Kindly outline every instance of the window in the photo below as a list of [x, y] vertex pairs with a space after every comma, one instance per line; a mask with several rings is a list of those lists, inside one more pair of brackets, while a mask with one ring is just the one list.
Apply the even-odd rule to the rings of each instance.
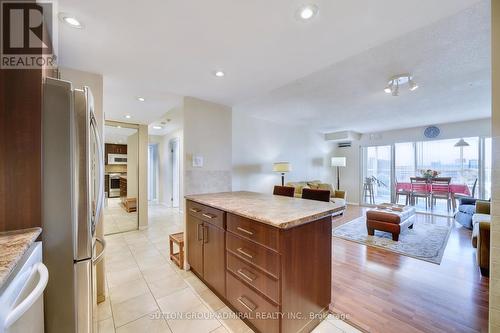
[[411, 177], [415, 176], [416, 169], [415, 160], [415, 143], [411, 142], [404, 143], [395, 143], [395, 176], [397, 182], [408, 182]]
[[438, 171], [442, 177], [452, 177], [452, 183], [468, 184], [471, 189], [476, 179], [479, 177], [479, 137], [463, 138], [469, 145], [465, 147], [454, 147], [459, 139], [454, 139], [430, 141], [416, 142], [417, 171], [421, 170], [430, 169]]
[[[410, 183], [410, 177], [421, 175], [421, 170], [431, 169], [438, 171], [441, 177], [452, 177], [451, 184], [466, 184], [475, 197], [489, 199], [491, 195], [491, 183], [492, 143], [491, 138], [475, 137], [464, 137], [463, 139], [467, 144], [463, 146], [455, 146], [461, 138], [425, 141], [396, 143], [392, 145], [362, 147], [362, 158], [363, 164], [361, 202], [372, 204], [391, 201], [391, 189], [398, 183]], [[367, 178], [376, 177], [373, 187], [374, 199], [370, 200], [365, 191]]]
[[[363, 174], [364, 194], [363, 202], [368, 203], [374, 203], [391, 202], [391, 146], [375, 146], [371, 147], [363, 147], [364, 155], [364, 165], [365, 165]], [[370, 195], [373, 195], [374, 202], [370, 202]], [[372, 185], [368, 187], [369, 183]]]

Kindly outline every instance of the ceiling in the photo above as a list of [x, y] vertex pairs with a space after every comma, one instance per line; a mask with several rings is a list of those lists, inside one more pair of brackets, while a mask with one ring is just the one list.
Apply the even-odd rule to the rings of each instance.
[[[170, 110], [162, 117], [155, 121], [150, 124], [148, 128], [149, 134], [154, 135], [164, 135], [172, 132], [179, 129], [183, 127], [183, 115], [182, 108], [178, 107]], [[153, 128], [160, 125], [161, 129]]]
[[[261, 106], [271, 109], [265, 102], [269, 97], [273, 106], [282, 106], [287, 103], [278, 96], [293, 97], [288, 105], [295, 103], [302, 107], [316, 94], [313, 88], [317, 85], [319, 97], [325, 100], [322, 94], [331, 93], [329, 104], [339, 97], [335, 90], [331, 92], [332, 65], [353, 57], [382, 44], [455, 14], [475, 4], [479, 0], [429, 0], [411, 1], [389, 0], [313, 1], [319, 8], [319, 14], [307, 23], [296, 19], [296, 10], [304, 4], [303, 0], [243, 1], [224, 0], [202, 1], [151, 0], [140, 2], [113, 0], [59, 0], [59, 10], [76, 16], [85, 25], [85, 29], [74, 29], [60, 23], [59, 63], [63, 66], [104, 74], [104, 108], [107, 119], [124, 121], [126, 113], [133, 117], [127, 121], [148, 124], [166, 116], [168, 111], [181, 105], [183, 96], [192, 96], [236, 107], [240, 111], [262, 117]], [[385, 83], [387, 77], [402, 69], [415, 72], [416, 77], [420, 76], [419, 63], [409, 62], [389, 50], [384, 59], [392, 65], [382, 64], [369, 79], [370, 90], [353, 82], [347, 93], [353, 105], [358, 101], [352, 98], [374, 93]], [[312, 73], [311, 83], [304, 92], [296, 91], [298, 80]], [[323, 116], [326, 107], [314, 106], [306, 110], [309, 116]], [[289, 111], [291, 121], [301, 121], [301, 111], [296, 107]], [[364, 76], [367, 64], [362, 71], [352, 67], [351, 77]], [[222, 69], [227, 73], [224, 78], [214, 77], [213, 70]], [[317, 73], [326, 67], [325, 80], [321, 81]], [[336, 107], [344, 107], [349, 98], [344, 98]], [[272, 117], [281, 119], [282, 107]], [[354, 106], [368, 112], [364, 103]], [[386, 96], [381, 96], [379, 101], [387, 105]], [[423, 86], [428, 83], [427, 78], [420, 77]], [[136, 101], [138, 96], [145, 97], [145, 102]], [[427, 57], [435, 57], [431, 51]], [[290, 88], [288, 95], [283, 92]], [[298, 99], [302, 94], [306, 99]]]
[[[362, 133], [484, 118], [491, 117], [490, 1], [483, 1], [458, 14], [375, 47], [309, 75], [235, 107], [235, 111], [271, 121], [306, 126], [322, 132], [345, 130], [354, 130]], [[394, 97], [382, 91], [391, 75], [410, 72], [420, 88], [410, 93], [407, 85], [400, 88], [400, 96]]]
[[121, 127], [117, 127], [106, 125], [104, 131], [104, 139], [105, 143], [116, 144], [127, 144], [127, 140], [129, 136], [134, 134], [137, 133], [137, 129], [127, 128]]

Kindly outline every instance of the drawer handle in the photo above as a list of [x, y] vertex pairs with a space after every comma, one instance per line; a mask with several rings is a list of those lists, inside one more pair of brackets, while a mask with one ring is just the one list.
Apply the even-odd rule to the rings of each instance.
[[204, 228], [203, 227], [203, 224], [197, 224], [197, 239], [198, 241], [202, 241], [204, 236], [203, 232], [202, 230], [202, 235], [200, 238], [200, 227]]
[[203, 213], [202, 216], [209, 219], [213, 219], [216, 218], [216, 215], [209, 214]]
[[240, 227], [237, 227], [237, 231], [238, 230], [245, 233], [249, 235], [253, 235], [254, 233], [250, 231]]
[[208, 238], [208, 226], [203, 226], [203, 243], [208, 243], [209, 239]]
[[198, 213], [202, 210], [194, 208], [190, 208], [190, 211], [196, 213]]
[[243, 250], [243, 248], [238, 248], [237, 251], [242, 254], [248, 257], [249, 258], [253, 259], [253, 256], [249, 253]]
[[[247, 309], [251, 312], [255, 311], [255, 310], [257, 307], [245, 297], [243, 296], [240, 297], [236, 300], [241, 304]], [[247, 302], [251, 304], [252, 305], [249, 305], [246, 302]], [[246, 299], [246, 301], [245, 303], [244, 298]]]
[[251, 282], [253, 282], [255, 279], [255, 277], [250, 277], [251, 272], [248, 272], [248, 274], [243, 271], [243, 269], [238, 269], [237, 271], [241, 276], [245, 278]]

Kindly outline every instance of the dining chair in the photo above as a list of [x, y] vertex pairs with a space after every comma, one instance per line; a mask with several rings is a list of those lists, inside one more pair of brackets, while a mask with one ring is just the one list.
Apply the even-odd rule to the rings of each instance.
[[321, 201], [330, 202], [330, 192], [329, 190], [325, 190], [313, 189], [304, 188], [302, 191], [302, 199], [306, 199], [313, 200]]
[[290, 197], [294, 197], [295, 188], [290, 186], [274, 186], [273, 193], [273, 195], [277, 195]]
[[443, 199], [447, 201], [447, 210], [450, 211], [452, 204], [453, 199], [453, 194], [450, 189], [451, 177], [438, 177], [431, 180], [431, 210], [436, 203], [437, 199]]
[[395, 188], [396, 202], [394, 203], [398, 204], [399, 202], [399, 197], [401, 196], [405, 196], [405, 205], [409, 205], [410, 201], [411, 191], [400, 188], [398, 190], [399, 184], [396, 178], [395, 183]]
[[411, 204], [414, 205], [418, 203], [418, 198], [423, 198], [425, 199], [426, 209], [427, 209], [429, 205], [430, 193], [428, 186], [428, 179], [423, 177], [410, 177], [411, 188], [410, 199]]

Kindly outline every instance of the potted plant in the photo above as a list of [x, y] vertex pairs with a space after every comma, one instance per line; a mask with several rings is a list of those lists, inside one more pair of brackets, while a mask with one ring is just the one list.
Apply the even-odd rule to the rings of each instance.
[[430, 179], [437, 177], [437, 176], [441, 173], [435, 170], [429, 169], [422, 169], [424, 170], [420, 170], [421, 175], [425, 178]]

